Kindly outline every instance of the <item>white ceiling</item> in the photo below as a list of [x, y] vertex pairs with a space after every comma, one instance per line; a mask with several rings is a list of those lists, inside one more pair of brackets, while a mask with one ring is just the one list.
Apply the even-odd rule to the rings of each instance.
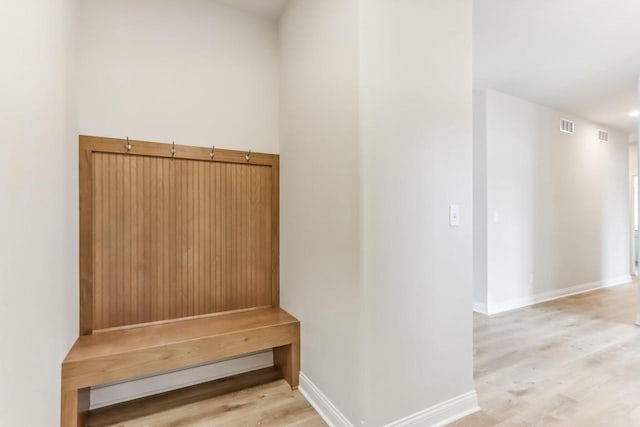
[[598, 123], [630, 132], [637, 131], [637, 120], [627, 116], [627, 112], [638, 107], [638, 77], [640, 73], [640, 0], [474, 0], [473, 42], [474, 56], [474, 89], [491, 88], [584, 117]]
[[287, 6], [288, 0], [216, 0], [220, 3], [222, 3], [250, 13], [256, 14], [265, 18], [276, 20], [279, 18]]

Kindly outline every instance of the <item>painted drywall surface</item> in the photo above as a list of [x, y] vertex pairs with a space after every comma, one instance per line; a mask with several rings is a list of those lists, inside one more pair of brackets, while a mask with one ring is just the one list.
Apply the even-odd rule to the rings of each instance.
[[[629, 276], [629, 217], [627, 164], [628, 148], [627, 135], [609, 128], [610, 143], [598, 142], [598, 125], [495, 91], [486, 91], [487, 163], [487, 253], [488, 301], [490, 305], [588, 283]], [[559, 132], [559, 121], [562, 117], [575, 121], [575, 134], [568, 134]]]
[[[471, 0], [394, 1], [384, 0], [361, 1], [360, 23], [361, 45], [361, 124], [363, 213], [363, 374], [364, 418], [366, 425], [379, 426], [473, 390], [472, 357], [472, 313], [470, 309], [472, 288], [472, 172]], [[459, 227], [449, 227], [449, 207], [453, 203], [461, 206], [461, 223]]]
[[281, 75], [281, 305], [301, 320], [302, 358], [302, 371], [355, 426], [359, 423], [359, 399], [360, 233], [360, 159], [358, 130], [358, 0], [293, 0], [280, 20]]
[[[640, 147], [640, 119], [638, 119], [637, 124], [637, 131], [635, 135], [635, 139], [637, 143]], [[640, 298], [638, 298], [637, 305], [638, 303], [638, 308], [636, 320], [636, 324], [640, 326]], [[640, 103], [640, 75], [637, 80], [637, 99]], [[638, 167], [640, 170], [640, 148], [637, 151], [637, 155]], [[638, 200], [640, 200], [640, 184], [638, 187]], [[638, 286], [640, 292], [640, 283], [639, 281]]]
[[486, 108], [485, 91], [473, 91], [473, 98], [473, 293], [474, 309], [486, 313], [487, 297], [487, 217], [486, 202], [487, 198], [486, 175]]
[[275, 22], [208, 0], [173, 1], [169, 0], [83, 0], [80, 4], [80, 51], [79, 124], [81, 133], [100, 136], [125, 137], [161, 142], [174, 140], [178, 144], [208, 146], [278, 153], [278, 100], [277, 35]]
[[70, 78], [73, 67], [73, 43], [76, 18], [75, 0], [5, 0], [0, 3], [0, 52], [5, 59], [0, 70], [0, 138], [4, 146], [0, 161], [0, 215], [3, 224], [0, 241], [0, 426], [34, 426], [51, 427], [59, 425], [60, 391], [60, 365], [78, 332], [78, 250], [77, 143]]
[[[181, 144], [279, 153], [278, 117], [278, 47], [276, 23], [209, 0], [187, 0], [178, 2], [169, 0], [115, 0], [111, 1], [83, 0], [79, 8], [79, 87], [78, 120], [81, 134], [117, 137]], [[199, 368], [192, 372], [182, 371], [182, 376], [168, 375], [103, 388], [92, 394], [92, 403], [97, 406], [178, 387], [188, 383], [196, 383], [252, 369], [261, 365], [266, 355], [233, 359], [219, 367]]]
[[636, 247], [638, 246], [638, 241], [637, 234], [634, 229], [633, 214], [634, 216], [634, 206], [633, 208], [634, 198], [633, 177], [638, 174], [638, 144], [635, 140], [635, 135], [631, 135], [629, 139], [634, 141], [629, 144], [628, 158], [629, 176], [629, 213], [632, 219], [629, 223], [630, 229], [630, 269], [633, 275], [636, 271], [635, 262], [638, 259]]

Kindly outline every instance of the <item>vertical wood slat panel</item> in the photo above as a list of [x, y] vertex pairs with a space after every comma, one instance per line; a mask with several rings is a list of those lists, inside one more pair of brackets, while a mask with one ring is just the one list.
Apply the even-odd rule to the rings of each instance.
[[95, 268], [94, 264], [93, 233], [96, 227], [95, 223], [93, 191], [94, 183], [96, 179], [92, 151], [85, 145], [81, 144], [79, 148], [79, 221], [80, 228], [79, 251], [80, 264], [79, 303], [80, 314], [79, 319], [79, 335], [91, 334], [95, 321], [95, 317], [93, 305], [94, 297], [93, 281]]
[[[104, 263], [106, 254], [103, 254], [102, 245], [97, 245], [94, 250], [93, 271], [94, 276], [103, 281], [108, 281], [108, 278], [105, 278]], [[93, 202], [94, 204], [93, 213], [93, 229], [101, 228], [102, 232], [104, 224], [103, 213], [107, 211], [107, 206], [103, 197], [96, 197]], [[104, 161], [96, 161], [93, 167], [93, 181], [95, 194], [99, 194], [103, 196], [105, 193], [102, 189], [104, 178], [103, 167]], [[94, 322], [100, 324], [103, 320], [104, 312], [103, 314], [104, 307], [100, 306], [95, 309], [93, 314]], [[104, 297], [102, 288], [96, 288], [93, 293], [96, 300], [103, 300]]]
[[274, 299], [272, 295], [272, 168], [268, 166], [94, 152], [92, 156], [93, 202], [93, 325], [94, 330], [270, 305]]

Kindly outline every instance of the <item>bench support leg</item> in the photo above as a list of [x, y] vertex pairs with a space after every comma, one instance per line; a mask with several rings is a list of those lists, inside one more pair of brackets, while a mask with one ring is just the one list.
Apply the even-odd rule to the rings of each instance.
[[291, 344], [274, 348], [274, 363], [281, 373], [284, 378], [289, 384], [293, 390], [297, 390], [299, 383], [300, 359], [300, 343], [298, 341]]
[[89, 408], [89, 401], [90, 387], [77, 390], [63, 390], [61, 397], [61, 427], [83, 427], [86, 414]]

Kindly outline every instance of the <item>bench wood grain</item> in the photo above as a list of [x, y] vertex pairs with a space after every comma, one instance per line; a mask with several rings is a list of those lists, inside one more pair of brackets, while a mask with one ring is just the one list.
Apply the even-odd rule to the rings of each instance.
[[62, 425], [72, 427], [81, 426], [82, 413], [88, 408], [87, 389], [92, 386], [119, 381], [201, 364], [230, 357], [273, 348], [274, 352], [274, 363], [293, 390], [298, 388], [300, 332], [299, 321], [281, 308], [266, 308], [256, 310], [194, 319], [180, 320], [165, 323], [111, 331], [79, 337], [62, 364]]

